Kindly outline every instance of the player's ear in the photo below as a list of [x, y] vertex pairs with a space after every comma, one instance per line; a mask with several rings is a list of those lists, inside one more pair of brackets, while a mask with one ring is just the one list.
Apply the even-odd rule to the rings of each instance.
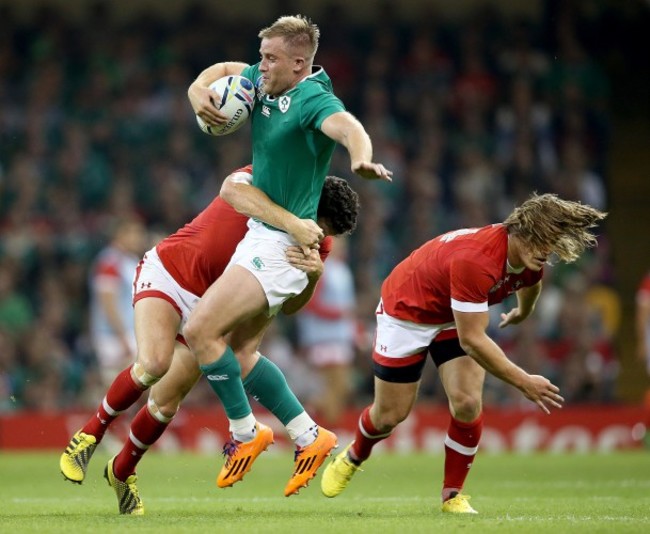
[[294, 72], [297, 73], [301, 71], [304, 67], [306, 62], [304, 57], [299, 56], [295, 56], [297, 57], [294, 57]]

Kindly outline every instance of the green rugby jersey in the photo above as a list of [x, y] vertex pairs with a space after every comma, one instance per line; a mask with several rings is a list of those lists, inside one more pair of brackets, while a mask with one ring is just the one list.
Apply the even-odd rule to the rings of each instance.
[[267, 194], [270, 199], [302, 219], [310, 218], [315, 220], [322, 187], [329, 168], [336, 142], [320, 131], [321, 124], [329, 115], [346, 110], [343, 104], [333, 93], [331, 80], [321, 67], [314, 67], [313, 73], [298, 83], [295, 87], [278, 97], [271, 97], [260, 91], [261, 77], [259, 63], [244, 69], [241, 75], [253, 81], [256, 88], [256, 102], [251, 119], [253, 152], [253, 184]]

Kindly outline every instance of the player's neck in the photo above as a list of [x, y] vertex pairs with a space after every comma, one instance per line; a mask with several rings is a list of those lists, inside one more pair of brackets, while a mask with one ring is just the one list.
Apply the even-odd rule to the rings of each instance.
[[301, 82], [311, 74], [310, 69], [307, 69], [298, 74], [293, 84], [285, 90], [282, 94], [284, 94], [293, 89]]
[[516, 238], [509, 235], [508, 236], [507, 252], [506, 263], [506, 269], [508, 273], [521, 273], [525, 268], [521, 261], [519, 251], [520, 241]]

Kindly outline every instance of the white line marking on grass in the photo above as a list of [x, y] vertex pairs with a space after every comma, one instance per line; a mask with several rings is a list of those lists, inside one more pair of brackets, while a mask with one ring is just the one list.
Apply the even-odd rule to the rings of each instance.
[[586, 516], [564, 515], [542, 516], [513, 516], [508, 515], [504, 516], [498, 516], [494, 519], [500, 520], [518, 522], [535, 522], [542, 521], [555, 522], [559, 521], [582, 522], [604, 521], [619, 522], [632, 522], [636, 523], [641, 522], [646, 522], [650, 521], [648, 517], [643, 518], [626, 516]]
[[[397, 504], [420, 503], [433, 503], [433, 499], [421, 497], [357, 497], [345, 499], [349, 502], [357, 503], [361, 502], [368, 503], [393, 503]], [[279, 503], [277, 502], [287, 503], [287, 497], [247, 497], [225, 498], [220, 497], [218, 500], [230, 503], [249, 503], [253, 504], [258, 503]], [[153, 497], [147, 497], [147, 501], [166, 502], [215, 502], [215, 498], [185, 498], [163, 497], [159, 498]]]
[[[579, 500], [580, 502], [589, 501], [601, 501], [606, 504], [612, 501], [629, 501], [631, 497], [616, 495], [607, 495], [605, 496], [600, 495], [596, 496], [585, 496], [566, 498], [568, 497], [562, 497], [563, 502], [569, 499]], [[518, 496], [508, 498], [514, 502], [521, 502], [523, 503], [528, 502], [551, 501], [558, 500], [558, 496]], [[482, 500], [486, 500], [491, 497], [482, 497]]]
[[[599, 488], [603, 487], [614, 488], [650, 488], [650, 479], [646, 480], [630, 479], [624, 480], [601, 480], [596, 482], [592, 481], [583, 481], [579, 480], [565, 481], [535, 481], [536, 486], [542, 488], [584, 488], [593, 489], [595, 484]], [[494, 485], [507, 488], [529, 488], [530, 482], [511, 480], [513, 481], [495, 481]]]
[[103, 501], [106, 499], [89, 497], [83, 498], [79, 497], [69, 498], [54, 498], [56, 497], [48, 498], [44, 497], [40, 498], [24, 498], [17, 497], [9, 499], [9, 501], [15, 503], [24, 504], [55, 503], [60, 503], [81, 502], [86, 503], [90, 501], [97, 502]]
[[[173, 503], [213, 503], [217, 501], [221, 502], [236, 503], [266, 503], [287, 502], [287, 498], [282, 496], [278, 497], [236, 497], [232, 498], [219, 496], [219, 497], [152, 497], [146, 497], [146, 502]], [[71, 498], [43, 497], [41, 498], [37, 497], [23, 498], [17, 497], [10, 499], [11, 502], [19, 504], [52, 504], [76, 502], [104, 502], [108, 499], [102, 498], [95, 498], [89, 497], [85, 498], [77, 497]], [[433, 500], [429, 498], [419, 497], [358, 497], [347, 499], [347, 501], [360, 502], [395, 503], [428, 502]]]

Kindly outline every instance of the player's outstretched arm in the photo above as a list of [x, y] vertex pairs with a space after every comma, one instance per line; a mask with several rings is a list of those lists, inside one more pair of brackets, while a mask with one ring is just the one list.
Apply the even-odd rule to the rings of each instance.
[[542, 284], [541, 280], [532, 286], [521, 288], [516, 292], [517, 302], [517, 307], [512, 309], [507, 313], [500, 314], [501, 320], [498, 326], [503, 328], [511, 324], [519, 324], [532, 314], [542, 289]]
[[392, 181], [392, 171], [385, 168], [383, 164], [372, 161], [372, 143], [362, 124], [349, 112], [337, 112], [326, 118], [321, 125], [321, 130], [329, 137], [344, 146], [348, 151], [350, 158], [352, 172], [366, 179], [376, 179]]
[[254, 218], [288, 233], [294, 238], [305, 253], [311, 248], [316, 247], [324, 236], [324, 232], [316, 222], [310, 219], [301, 219], [282, 207], [276, 204], [261, 190], [251, 185], [252, 175], [242, 171], [238, 171], [225, 178], [220, 191], [220, 196], [236, 210], [250, 218]]
[[559, 388], [543, 376], [535, 375], [530, 375], [510, 360], [498, 345], [487, 335], [486, 331], [489, 321], [489, 312], [461, 312], [453, 310], [460, 343], [465, 352], [490, 373], [520, 390], [524, 396], [539, 406], [541, 410], [548, 414], [551, 408], [561, 408], [564, 399], [559, 395]]
[[209, 85], [216, 80], [229, 75], [239, 75], [249, 65], [239, 62], [219, 62], [203, 70], [188, 88], [188, 97], [195, 114], [199, 116], [204, 122], [210, 126], [216, 126], [228, 120], [226, 116], [220, 113], [214, 102], [219, 102], [221, 96], [209, 89]]

